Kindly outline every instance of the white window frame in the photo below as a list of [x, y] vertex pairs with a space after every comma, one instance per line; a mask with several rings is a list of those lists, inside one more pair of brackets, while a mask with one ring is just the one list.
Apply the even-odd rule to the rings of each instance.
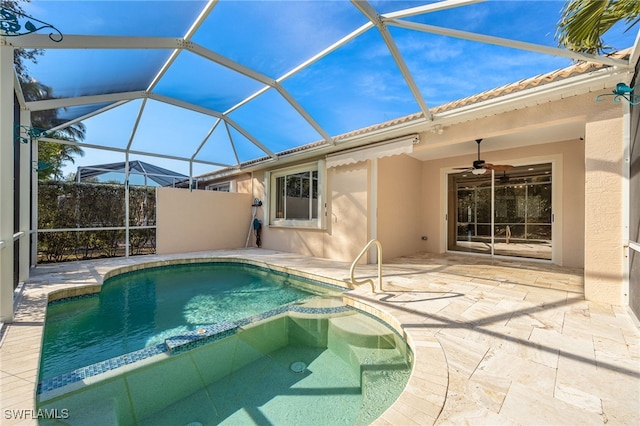
[[[268, 224], [273, 227], [288, 228], [319, 229], [324, 229], [325, 225], [326, 207], [326, 169], [324, 160], [320, 160], [315, 162], [274, 170], [266, 173], [265, 177], [267, 193], [267, 198], [269, 206], [264, 210], [268, 211]], [[276, 217], [276, 208], [277, 204], [276, 199], [278, 195], [276, 191], [276, 179], [287, 175], [299, 173], [308, 171], [311, 172], [317, 171], [318, 177], [317, 212], [317, 218], [309, 220], [293, 219], [281, 219]]]
[[[235, 181], [223, 181], [225, 182], [220, 182], [212, 184], [206, 185], [205, 189], [210, 191], [229, 192], [236, 192], [235, 189]], [[228, 187], [228, 191], [222, 190], [219, 188], [225, 188], [223, 187]]]

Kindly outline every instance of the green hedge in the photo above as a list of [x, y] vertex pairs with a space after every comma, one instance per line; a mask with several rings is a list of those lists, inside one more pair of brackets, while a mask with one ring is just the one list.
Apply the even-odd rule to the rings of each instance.
[[[105, 227], [125, 227], [125, 190], [124, 185], [51, 181], [40, 181], [38, 191], [38, 229], [90, 228]], [[38, 236], [38, 262], [58, 262], [67, 260], [86, 259], [101, 257], [125, 256], [125, 230], [101, 230], [92, 231], [40, 232]], [[155, 188], [131, 186], [129, 196], [130, 226], [155, 226], [156, 199]], [[130, 233], [130, 254], [142, 254], [155, 252], [155, 229], [132, 229]]]

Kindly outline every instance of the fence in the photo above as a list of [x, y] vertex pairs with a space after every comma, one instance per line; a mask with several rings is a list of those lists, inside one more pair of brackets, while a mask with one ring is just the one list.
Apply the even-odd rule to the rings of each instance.
[[[116, 184], [40, 181], [38, 187], [38, 261], [43, 263], [120, 256], [126, 255], [127, 240], [126, 235], [125, 201], [126, 195], [125, 186]], [[129, 189], [129, 254], [133, 255], [151, 253], [155, 252], [156, 199], [155, 188], [132, 186]]]

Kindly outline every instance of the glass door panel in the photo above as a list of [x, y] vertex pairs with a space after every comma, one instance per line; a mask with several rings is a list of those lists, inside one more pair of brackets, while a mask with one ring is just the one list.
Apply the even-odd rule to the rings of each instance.
[[[551, 202], [551, 163], [516, 167], [500, 174], [496, 173], [492, 192], [491, 173], [479, 176], [464, 172], [449, 175], [450, 200], [449, 201], [450, 218], [456, 220], [449, 220], [449, 233], [448, 250], [492, 254], [508, 256], [525, 257], [551, 260], [552, 235], [551, 230], [552, 207]], [[493, 197], [494, 203], [494, 215], [493, 228], [491, 218], [492, 212], [491, 201]]]

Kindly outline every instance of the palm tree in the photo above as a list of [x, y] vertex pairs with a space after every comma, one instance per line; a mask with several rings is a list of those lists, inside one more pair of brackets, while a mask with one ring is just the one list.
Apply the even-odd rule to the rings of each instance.
[[[63, 166], [68, 162], [74, 163], [74, 156], [83, 156], [84, 152], [79, 146], [67, 144], [41, 141], [38, 145], [38, 176], [39, 180], [58, 179], [63, 179]], [[19, 77], [26, 102], [54, 98], [51, 88], [33, 79], [26, 81]], [[77, 123], [48, 135], [49, 138], [65, 141], [83, 141], [87, 130], [82, 123]], [[58, 116], [58, 110], [40, 111], [32, 116], [32, 127], [39, 129], [46, 130], [57, 126], [62, 123]]]
[[637, 24], [640, 17], [640, 1], [636, 0], [566, 0], [557, 27], [556, 38], [559, 44], [571, 50], [585, 53], [598, 54], [606, 53], [613, 48], [604, 44], [602, 37], [612, 26], [621, 21], [625, 21], [628, 29]]
[[[62, 178], [62, 168], [66, 162], [74, 162], [74, 156], [84, 156], [84, 152], [79, 146], [49, 142], [40, 142], [38, 147], [39, 155], [38, 178], [43, 179]], [[39, 56], [45, 52], [39, 49], [14, 49], [14, 68], [22, 89], [26, 101], [34, 101], [55, 98], [51, 88], [31, 78], [28, 73], [27, 62], [36, 63]], [[58, 110], [39, 111], [32, 116], [32, 127], [45, 130], [55, 127], [63, 122], [58, 115]], [[63, 141], [83, 141], [87, 130], [82, 123], [78, 123], [48, 135], [51, 138]], [[20, 3], [27, 0], [0, 0], [0, 5], [19, 14], [24, 14], [24, 10]]]

